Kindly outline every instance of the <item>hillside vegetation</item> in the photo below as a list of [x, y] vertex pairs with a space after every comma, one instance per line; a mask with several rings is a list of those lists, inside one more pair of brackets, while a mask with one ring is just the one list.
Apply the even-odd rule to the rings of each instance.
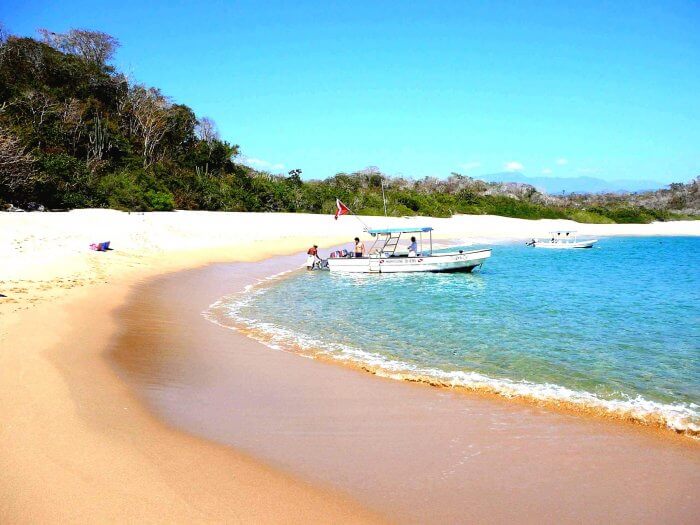
[[237, 162], [240, 147], [221, 139], [213, 119], [196, 116], [190, 107], [174, 102], [156, 88], [132, 82], [108, 63], [119, 45], [115, 38], [100, 32], [74, 30], [62, 35], [40, 29], [41, 40], [7, 35], [0, 29], [0, 203], [28, 208], [60, 209], [90, 207], [108, 207], [127, 210], [163, 210], [182, 209], [332, 213], [338, 197], [357, 213], [373, 215], [385, 214], [382, 188], [386, 198], [386, 213], [393, 216], [412, 215], [449, 216], [456, 213], [489, 214], [526, 218], [568, 218], [583, 222], [646, 222], [696, 216], [700, 212], [699, 180], [646, 194], [549, 196], [526, 184], [486, 183], [455, 173], [443, 179], [428, 178], [419, 180], [387, 177], [374, 167], [351, 174], [340, 173], [323, 180], [303, 181], [297, 169], [284, 176], [257, 171]]

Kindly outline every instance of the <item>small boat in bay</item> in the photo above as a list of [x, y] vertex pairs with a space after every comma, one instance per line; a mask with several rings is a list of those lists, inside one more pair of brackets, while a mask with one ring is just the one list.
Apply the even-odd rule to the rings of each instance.
[[597, 243], [597, 239], [580, 240], [579, 242], [576, 231], [568, 231], [564, 230], [550, 232], [550, 236], [547, 238], [532, 239], [527, 245], [537, 248], [556, 249], [581, 249], [592, 248], [595, 243]]
[[[370, 229], [366, 231], [375, 239], [369, 251], [369, 256], [363, 257], [354, 257], [350, 254], [342, 257], [330, 257], [327, 261], [329, 270], [333, 272], [358, 273], [397, 273], [420, 272], [470, 272], [484, 263], [491, 255], [491, 249], [469, 250], [465, 251], [461, 249], [433, 251], [432, 235], [433, 227], [414, 227], [412, 228], [398, 228]], [[412, 235], [415, 240], [408, 251], [398, 250], [400, 238], [405, 234]], [[424, 251], [424, 238], [427, 234], [428, 249]]]

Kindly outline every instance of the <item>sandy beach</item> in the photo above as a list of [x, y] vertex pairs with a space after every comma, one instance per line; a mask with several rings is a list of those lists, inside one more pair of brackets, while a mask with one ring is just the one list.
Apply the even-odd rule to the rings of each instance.
[[[269, 349], [205, 319], [200, 314], [211, 302], [264, 276], [299, 264], [299, 256], [313, 241], [325, 248], [347, 242], [362, 230], [354, 219], [305, 215], [189, 212], [130, 214], [107, 210], [86, 210], [66, 213], [0, 214], [0, 294], [0, 384], [0, 469], [0, 516], [3, 522], [123, 521], [344, 522], [398, 521], [691, 523], [700, 515], [700, 502], [694, 489], [700, 481], [700, 451], [694, 441], [621, 424], [613, 424], [395, 381]], [[699, 222], [656, 223], [649, 225], [580, 225], [565, 221], [529, 221], [486, 216], [461, 216], [450, 219], [365, 219], [371, 225], [425, 224], [435, 227], [441, 238], [480, 242], [490, 239], [524, 239], [555, 229], [575, 229], [585, 235], [700, 235]], [[191, 402], [166, 403], [161, 386], [179, 382]], [[113, 252], [90, 252], [89, 243], [111, 240]], [[298, 255], [260, 265], [248, 263], [286, 254]], [[203, 425], [224, 413], [230, 416], [217, 427]], [[237, 387], [222, 393], [222, 377]], [[207, 361], [197, 357], [204, 345], [209, 352]]]

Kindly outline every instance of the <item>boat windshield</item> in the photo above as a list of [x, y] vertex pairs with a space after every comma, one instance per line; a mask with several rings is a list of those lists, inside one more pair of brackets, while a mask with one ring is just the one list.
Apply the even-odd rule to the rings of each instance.
[[[376, 238], [370, 249], [370, 257], [396, 257], [407, 256], [407, 253], [396, 254], [400, 241], [403, 234], [415, 234], [418, 249], [417, 254], [428, 255], [432, 254], [432, 228], [427, 227], [417, 229], [413, 228], [409, 229], [395, 228], [396, 229], [369, 230], [368, 232]], [[429, 251], [424, 251], [423, 232], [430, 234], [428, 235], [429, 244]]]

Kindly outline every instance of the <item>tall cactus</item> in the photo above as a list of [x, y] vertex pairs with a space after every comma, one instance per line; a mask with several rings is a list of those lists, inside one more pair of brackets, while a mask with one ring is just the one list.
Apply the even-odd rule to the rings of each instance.
[[104, 122], [99, 112], [96, 112], [93, 124], [93, 128], [89, 133], [89, 145], [87, 155], [88, 164], [95, 165], [101, 160], [106, 152], [111, 148], [111, 144], [109, 140], [109, 133], [106, 122]]

